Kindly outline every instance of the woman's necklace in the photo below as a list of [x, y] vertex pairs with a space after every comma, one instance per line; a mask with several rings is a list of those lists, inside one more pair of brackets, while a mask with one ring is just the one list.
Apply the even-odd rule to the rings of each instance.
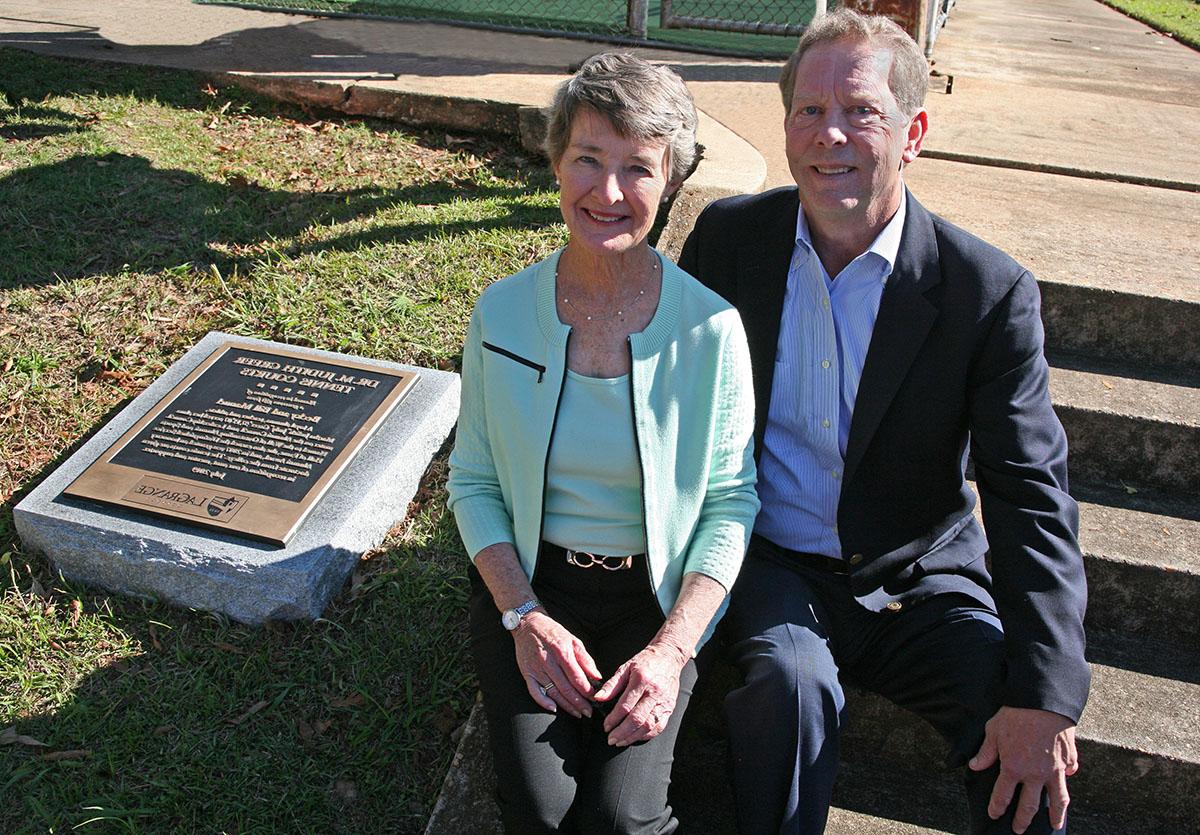
[[[589, 314], [576, 305], [566, 296], [562, 296], [562, 302], [584, 317], [586, 321], [604, 321], [620, 317], [624, 314], [625, 310], [631, 308], [644, 296], [649, 280], [644, 280], [636, 295], [614, 312], [606, 315]], [[651, 275], [656, 275], [659, 268], [659, 262], [656, 256], [652, 264]], [[555, 278], [557, 288], [558, 284], [559, 274], [556, 269]]]

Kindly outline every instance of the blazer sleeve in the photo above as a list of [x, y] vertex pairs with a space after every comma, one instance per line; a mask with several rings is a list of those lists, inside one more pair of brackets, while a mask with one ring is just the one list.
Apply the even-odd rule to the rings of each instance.
[[1051, 405], [1048, 387], [1049, 370], [1044, 355], [1039, 292], [1032, 274], [1024, 271], [1001, 301], [969, 380], [969, 414], [972, 454], [991, 558], [993, 594], [1005, 633], [1008, 672], [1003, 704], [1054, 711], [1077, 722], [1086, 702], [1091, 673], [1085, 660], [1083, 619], [1086, 605], [1086, 584], [1078, 539], [1078, 507], [1067, 491], [1067, 444], [1064, 431]]

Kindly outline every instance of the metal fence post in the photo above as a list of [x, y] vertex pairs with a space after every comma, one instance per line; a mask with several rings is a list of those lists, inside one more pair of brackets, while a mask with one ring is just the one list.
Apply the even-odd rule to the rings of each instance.
[[628, 0], [627, 28], [630, 35], [636, 38], [645, 39], [647, 35], [648, 0]]

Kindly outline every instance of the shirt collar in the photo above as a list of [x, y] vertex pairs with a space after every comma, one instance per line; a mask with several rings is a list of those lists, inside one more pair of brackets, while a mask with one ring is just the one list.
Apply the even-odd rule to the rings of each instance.
[[[898, 253], [906, 214], [907, 192], [906, 187], [899, 206], [891, 219], [872, 242], [865, 252], [874, 253], [884, 260], [888, 266], [885, 275], [889, 275], [894, 268]], [[799, 207], [796, 226], [796, 244], [815, 252], [812, 244], [811, 235], [803, 207]]]

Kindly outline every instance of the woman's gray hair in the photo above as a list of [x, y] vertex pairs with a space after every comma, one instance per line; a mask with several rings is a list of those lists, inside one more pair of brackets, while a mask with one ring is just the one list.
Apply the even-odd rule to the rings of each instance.
[[922, 107], [928, 86], [929, 67], [924, 54], [914, 40], [894, 22], [884, 16], [867, 16], [846, 8], [840, 8], [813, 20], [800, 39], [795, 50], [786, 63], [779, 80], [785, 110], [790, 112], [798, 65], [806, 52], [819, 45], [845, 40], [865, 41], [876, 47], [890, 49], [894, 58], [888, 80], [890, 89], [905, 116], [911, 117]]
[[586, 60], [572, 77], [560, 85], [546, 114], [547, 132], [543, 147], [553, 166], [557, 165], [569, 144], [573, 120], [583, 107], [605, 116], [619, 135], [638, 140], [666, 140], [670, 182], [679, 184], [692, 172], [697, 153], [696, 135], [697, 115], [693, 99], [679, 75], [667, 67], [654, 65], [631, 54], [610, 52], [596, 55]]

